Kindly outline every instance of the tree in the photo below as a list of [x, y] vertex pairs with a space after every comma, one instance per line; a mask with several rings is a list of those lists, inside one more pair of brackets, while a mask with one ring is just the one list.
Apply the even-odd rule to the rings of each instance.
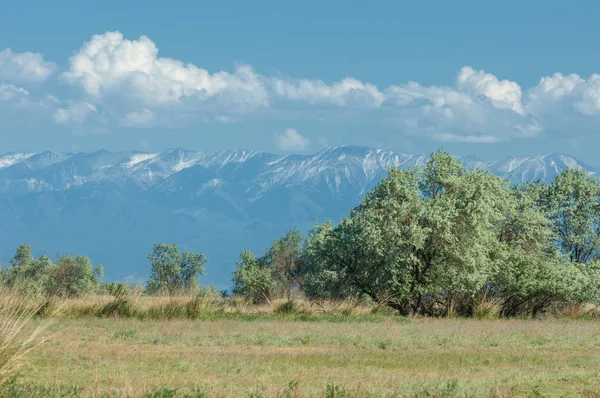
[[245, 250], [241, 252], [233, 278], [233, 293], [250, 299], [256, 303], [267, 301], [276, 295], [283, 294], [290, 302], [293, 289], [303, 289], [303, 254], [302, 244], [304, 240], [300, 232], [296, 228], [284, 233], [284, 236], [274, 241], [271, 247], [267, 249], [264, 255], [258, 259], [252, 252]]
[[31, 249], [29, 245], [21, 245], [10, 262], [11, 266], [2, 270], [3, 277], [5, 285], [17, 291], [30, 296], [52, 296], [57, 295], [71, 297], [79, 297], [97, 292], [100, 285], [100, 278], [103, 274], [101, 265], [93, 266], [88, 257], [68, 255], [58, 257], [55, 265], [46, 254], [36, 258], [31, 255]]
[[556, 236], [553, 230], [553, 225], [539, 205], [541, 199], [546, 195], [547, 187], [539, 181], [512, 188], [511, 196], [507, 198], [507, 211], [501, 224], [496, 228], [499, 241], [502, 246], [500, 266], [489, 281], [488, 288], [502, 297], [504, 302], [503, 311], [504, 315], [530, 314], [535, 315], [551, 306], [596, 299], [597, 289], [593, 287], [596, 277], [576, 264], [565, 260], [555, 245]]
[[525, 311], [534, 313], [555, 303], [582, 300], [593, 296], [585, 291], [595, 284], [592, 274], [564, 263], [554, 245], [553, 225], [536, 203], [545, 193], [535, 184], [512, 190], [506, 182], [481, 169], [467, 170], [446, 152], [439, 151], [431, 156], [424, 169], [404, 170], [393, 169], [366, 197], [360, 205], [336, 225], [325, 224], [312, 230], [303, 255], [306, 293], [309, 298], [370, 296], [375, 301], [385, 303], [403, 313], [439, 314], [458, 305], [465, 315], [472, 311], [476, 297], [486, 290], [491, 290], [506, 298], [506, 312]]
[[22, 244], [24, 245], [19, 246], [16, 251], [14, 256], [10, 261], [10, 265], [13, 267], [19, 267], [24, 268], [29, 266], [34, 260], [34, 259], [31, 253], [31, 246], [26, 244]]
[[276, 291], [276, 285], [273, 279], [271, 269], [263, 260], [258, 258], [251, 252], [247, 250], [243, 250], [240, 254], [236, 269], [233, 276], [233, 294], [242, 296], [251, 300], [256, 304], [271, 300]]
[[302, 243], [304, 239], [301, 234], [297, 229], [289, 230], [283, 237], [273, 242], [263, 259], [272, 270], [274, 280], [281, 288], [288, 300], [291, 300], [291, 293], [294, 288], [298, 288], [302, 286]]
[[198, 276], [204, 274], [204, 264], [209, 260], [201, 253], [179, 252], [177, 245], [160, 243], [153, 246], [153, 250], [148, 257], [152, 267], [151, 276], [147, 284], [147, 291], [154, 294], [161, 293], [165, 293], [172, 295], [195, 289], [198, 285]]
[[[309, 245], [315, 261], [322, 263], [317, 268], [335, 274], [336, 283], [350, 284], [351, 289], [344, 290], [367, 295], [378, 302], [383, 301], [404, 313], [430, 313], [433, 307], [454, 296], [473, 296], [483, 287], [497, 265], [494, 253], [497, 249], [494, 226], [501, 221], [508, 188], [505, 182], [483, 170], [467, 171], [446, 152], [441, 151], [432, 155], [424, 170], [390, 170], [388, 175], [347, 218], [321, 236], [316, 245]], [[306, 277], [312, 281], [322, 279], [312, 275]]]
[[10, 262], [10, 267], [2, 270], [2, 277], [4, 284], [10, 288], [22, 293], [33, 296], [41, 296], [46, 294], [46, 287], [48, 276], [48, 269], [53, 265], [48, 257], [44, 255], [37, 259], [31, 255], [31, 247], [28, 245], [20, 245]]
[[100, 278], [103, 274], [103, 269], [101, 265], [94, 266], [88, 257], [77, 255], [78, 256], [68, 255], [58, 257], [56, 264], [47, 266], [48, 277], [46, 281], [46, 295], [57, 295], [69, 297], [79, 297], [91, 294], [97, 292], [101, 285]]
[[600, 183], [596, 178], [589, 176], [585, 170], [575, 169], [564, 169], [546, 189], [539, 199], [539, 203], [547, 214], [557, 235], [557, 245], [563, 254], [567, 255], [571, 262], [585, 264], [600, 257]]

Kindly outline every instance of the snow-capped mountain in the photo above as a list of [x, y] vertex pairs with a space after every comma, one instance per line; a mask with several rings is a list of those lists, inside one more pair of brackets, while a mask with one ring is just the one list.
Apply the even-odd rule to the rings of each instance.
[[[60, 153], [49, 151], [37, 153], [8, 153], [0, 156], [0, 237], [3, 243], [0, 257], [5, 263], [19, 243], [30, 243], [37, 253], [69, 252], [89, 255], [95, 262], [104, 264], [107, 279], [121, 279], [127, 276], [144, 278], [148, 272], [146, 257], [153, 243], [164, 241], [178, 243], [183, 249], [203, 251], [211, 260], [207, 267], [205, 282], [227, 287], [239, 251], [246, 248], [261, 251], [275, 238], [289, 228], [309, 229], [315, 217], [318, 221], [336, 220], [347, 213], [392, 167], [409, 168], [425, 164], [429, 156], [358, 147], [345, 146], [326, 149], [311, 155], [279, 155], [255, 151], [233, 150], [206, 153], [176, 148], [159, 153], [98, 151], [90, 153]], [[539, 179], [549, 182], [564, 168], [581, 167], [596, 175], [599, 171], [565, 154], [550, 154], [541, 156], [510, 158], [488, 161], [467, 157], [461, 159], [467, 168], [482, 167], [515, 183]]]

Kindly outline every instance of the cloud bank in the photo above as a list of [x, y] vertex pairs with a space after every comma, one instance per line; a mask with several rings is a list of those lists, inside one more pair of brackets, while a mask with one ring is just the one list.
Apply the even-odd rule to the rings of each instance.
[[[108, 130], [112, 126], [139, 128], [162, 126], [174, 127], [199, 122], [234, 123], [253, 117], [285, 116], [288, 111], [320, 110], [384, 122], [405, 133], [440, 141], [474, 143], [490, 143], [578, 131], [582, 134], [594, 134], [600, 114], [600, 74], [593, 74], [586, 79], [575, 74], [566, 75], [559, 73], [542, 77], [534, 87], [522, 88], [517, 82], [500, 78], [488, 72], [467, 66], [458, 71], [454, 82], [446, 86], [425, 86], [413, 81], [382, 87], [350, 77], [334, 82], [259, 74], [251, 65], [237, 65], [230, 71], [211, 72], [196, 65], [176, 59], [161, 57], [155, 43], [146, 36], [128, 40], [119, 32], [107, 32], [94, 36], [82, 45], [57, 73], [58, 67], [38, 53], [15, 53], [10, 49], [0, 50], [0, 106], [44, 102], [46, 109], [51, 108], [54, 122], [67, 125], [103, 124]], [[274, 138], [281, 150], [301, 150], [307, 148], [309, 141], [292, 128]], [[30, 93], [30, 86], [47, 84], [50, 80], [59, 88], [69, 87], [70, 98], [59, 99], [38, 88], [36, 95]]]

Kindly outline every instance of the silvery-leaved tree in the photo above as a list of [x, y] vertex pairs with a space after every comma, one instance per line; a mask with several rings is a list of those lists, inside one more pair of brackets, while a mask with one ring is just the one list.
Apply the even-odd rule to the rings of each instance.
[[[395, 169], [368, 194], [362, 203], [337, 225], [326, 224], [315, 228], [311, 233], [304, 252], [306, 292], [309, 297], [364, 295], [397, 309], [402, 313], [432, 314], [449, 307], [458, 299], [468, 307], [482, 290], [490, 289], [513, 299], [511, 306], [523, 309], [522, 301], [535, 303], [533, 310], [556, 300], [581, 293], [589, 279], [577, 269], [563, 265], [552, 245], [554, 237], [551, 224], [528, 193], [509, 188], [509, 183], [481, 169], [466, 170], [445, 151], [432, 154], [424, 169], [402, 170]], [[534, 278], [543, 276], [550, 279], [538, 284]]]
[[585, 170], [577, 169], [566, 169], [549, 185], [542, 190], [539, 203], [547, 214], [554, 228], [558, 248], [574, 263], [584, 264], [600, 258], [600, 183], [597, 178], [590, 176]]
[[256, 303], [268, 301], [281, 294], [291, 301], [293, 290], [303, 290], [303, 264], [302, 247], [304, 239], [298, 229], [292, 229], [284, 234], [281, 238], [275, 240], [262, 257], [258, 258], [251, 252], [246, 250], [242, 251], [233, 276], [233, 293], [250, 299]]
[[198, 276], [204, 274], [204, 265], [208, 260], [203, 253], [179, 252], [177, 245], [171, 244], [160, 243], [153, 246], [153, 250], [148, 257], [152, 267], [151, 275], [146, 288], [147, 292], [151, 294], [165, 294], [172, 295], [190, 292], [198, 287]]

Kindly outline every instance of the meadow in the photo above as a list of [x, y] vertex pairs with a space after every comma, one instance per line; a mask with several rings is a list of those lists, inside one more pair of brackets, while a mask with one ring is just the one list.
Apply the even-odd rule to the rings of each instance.
[[330, 303], [319, 307], [299, 300], [292, 307], [284, 301], [259, 307], [218, 299], [139, 297], [124, 314], [106, 313], [106, 307], [114, 308], [115, 297], [99, 296], [57, 302], [40, 307], [38, 314], [27, 321], [19, 335], [28, 336], [42, 326], [40, 335], [44, 341], [24, 356], [17, 376], [9, 379], [2, 385], [1, 396], [162, 397], [340, 397], [344, 396], [385, 397], [433, 397], [600, 396], [600, 321], [579, 309], [559, 318], [549, 315], [541, 319], [484, 319], [400, 317], [380, 308], [356, 303]]

